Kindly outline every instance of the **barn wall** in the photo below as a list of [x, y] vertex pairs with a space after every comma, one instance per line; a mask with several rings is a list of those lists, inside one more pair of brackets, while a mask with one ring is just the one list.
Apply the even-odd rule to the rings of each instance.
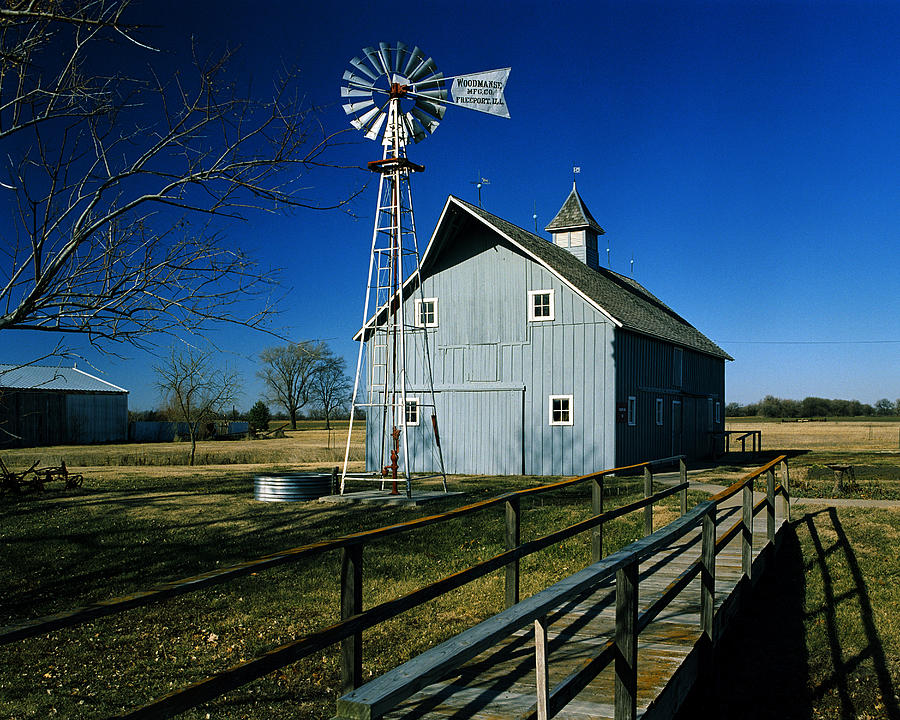
[[[690, 457], [705, 457], [710, 451], [710, 431], [724, 429], [724, 360], [682, 348], [682, 370], [680, 383], [675, 370], [675, 345], [619, 329], [616, 333], [614, 348], [616, 368], [616, 403], [627, 410], [628, 396], [634, 396], [636, 403], [635, 425], [629, 425], [627, 421], [616, 423], [616, 463], [620, 465], [684, 453]], [[663, 404], [662, 425], [656, 424], [656, 400], [661, 399]], [[719, 422], [715, 422], [715, 405], [719, 402]]]
[[29, 447], [64, 444], [68, 439], [66, 424], [65, 396], [59, 393], [16, 390], [0, 390], [0, 447]]
[[[421, 293], [405, 301], [404, 314], [411, 323], [416, 297], [438, 298], [438, 327], [412, 333], [407, 360], [412, 396], [426, 389], [422, 337], [427, 331], [446, 470], [452, 473], [559, 475], [581, 474], [612, 465], [614, 460], [612, 324], [560, 281], [478, 223], [468, 223], [426, 272]], [[410, 444], [417, 458], [412, 464], [414, 471], [434, 469], [428, 456], [433, 453], [430, 424], [423, 419], [418, 428], [411, 428]], [[555, 320], [540, 322], [528, 322], [528, 290], [554, 289]], [[573, 395], [574, 424], [570, 426], [549, 426], [549, 395]], [[374, 418], [367, 426], [370, 470], [381, 466], [375, 456], [382, 425]]]
[[127, 424], [128, 418], [127, 395], [123, 393], [73, 393], [66, 395], [66, 415], [70, 442], [81, 444], [109, 442], [122, 442], [127, 440]]

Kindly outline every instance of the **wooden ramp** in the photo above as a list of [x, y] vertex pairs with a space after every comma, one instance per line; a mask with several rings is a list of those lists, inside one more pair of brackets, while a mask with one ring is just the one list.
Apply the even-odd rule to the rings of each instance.
[[[715, 645], [751, 584], [743, 571], [751, 545], [747, 529], [752, 525], [752, 582], [758, 581], [774, 554], [773, 535], [777, 541], [784, 518], [775, 516], [772, 491], [768, 508], [764, 496], [749, 522], [749, 498], [731, 492], [711, 514], [709, 536], [717, 538], [715, 551], [708, 539], [705, 563], [714, 559], [715, 573], [701, 573], [697, 567], [704, 563], [701, 524], [684, 522], [676, 540], [665, 540], [665, 528], [480, 624], [338, 700], [338, 718], [361, 720], [386, 717], [398, 720], [464, 718], [521, 720], [550, 717], [578, 720], [598, 718], [671, 717], [686, 697], [708, 652], [702, 609], [703, 582], [715, 589], [705, 623]], [[635, 634], [622, 629], [622, 589], [619, 593], [619, 637], [617, 641], [617, 581], [621, 583], [630, 547], [640, 560], [630, 565], [637, 569], [636, 600], [630, 611], [637, 634], [636, 688], [634, 684], [634, 663], [629, 663], [631, 681], [621, 665]], [[598, 572], [588, 594], [579, 591], [578, 578], [609, 562], [614, 572]], [[544, 657], [546, 664], [546, 689], [537, 686]], [[584, 679], [591, 661], [603, 669]], [[563, 601], [552, 605], [554, 587]], [[455, 667], [448, 662], [454, 656], [463, 658]], [[626, 691], [615, 690], [625, 676]], [[505, 636], [496, 628], [505, 622]]]

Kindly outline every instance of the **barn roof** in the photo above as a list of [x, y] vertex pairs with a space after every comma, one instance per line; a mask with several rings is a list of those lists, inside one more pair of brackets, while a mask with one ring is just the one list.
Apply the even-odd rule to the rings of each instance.
[[[545, 267], [621, 327], [710, 355], [729, 360], [734, 359], [673, 310], [632, 279], [607, 269], [594, 270], [566, 250], [558, 247], [547, 240], [454, 196], [449, 196], [437, 226], [422, 259], [423, 269], [458, 228], [463, 217], [469, 216], [491, 228]], [[573, 189], [570, 199], [578, 193]]]
[[115, 393], [127, 393], [128, 391], [89, 374], [75, 367], [0, 364], [0, 388], [26, 390]]
[[589, 211], [578, 193], [574, 181], [572, 191], [553, 220], [544, 229], [549, 232], [585, 228], [590, 228], [599, 234], [606, 234]]

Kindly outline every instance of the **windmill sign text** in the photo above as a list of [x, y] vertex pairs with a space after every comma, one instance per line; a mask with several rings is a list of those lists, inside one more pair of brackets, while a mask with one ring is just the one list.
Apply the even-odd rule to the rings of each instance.
[[511, 68], [500, 69], [465, 75], [457, 76], [451, 81], [451, 94], [455, 104], [475, 110], [504, 117], [510, 117], [503, 93]]

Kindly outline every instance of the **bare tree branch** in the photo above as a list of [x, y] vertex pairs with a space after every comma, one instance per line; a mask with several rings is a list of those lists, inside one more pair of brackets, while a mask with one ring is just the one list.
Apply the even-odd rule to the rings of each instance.
[[231, 51], [206, 61], [194, 56], [191, 72], [179, 72], [170, 79], [121, 75], [102, 77], [85, 70], [96, 44], [124, 37], [135, 48], [149, 47], [137, 38], [139, 28], [122, 20], [128, 0], [21, 0], [0, 8], [0, 143], [4, 196], [11, 208], [9, 223], [0, 224], [0, 328], [81, 334], [104, 350], [122, 341], [145, 347], [154, 333], [195, 334], [214, 321], [265, 329], [276, 310], [270, 298], [279, 273], [261, 268], [212, 229], [210, 222], [218, 218], [246, 219], [251, 212], [276, 213], [290, 208], [343, 209], [365, 188], [330, 202], [314, 199], [302, 182], [309, 170], [333, 166], [326, 157], [341, 135], [324, 131], [314, 108], [305, 103], [294, 72], [276, 79], [268, 98], [250, 97], [225, 75]]

